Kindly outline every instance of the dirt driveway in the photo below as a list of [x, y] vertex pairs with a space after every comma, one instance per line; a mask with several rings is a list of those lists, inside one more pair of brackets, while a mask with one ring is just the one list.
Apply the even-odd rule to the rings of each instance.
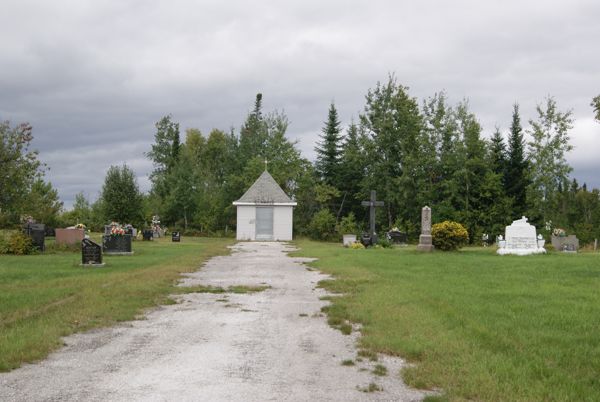
[[[228, 287], [234, 285], [267, 285], [272, 287], [261, 292], [244, 294], [224, 294], [194, 293], [180, 296], [179, 303], [150, 311], [143, 319], [115, 327], [71, 336], [65, 339], [66, 346], [38, 364], [28, 365], [9, 373], [0, 374], [0, 401], [7, 401], [242, 401], [332, 401], [377, 400], [409, 401], [420, 400], [425, 394], [405, 387], [397, 374], [402, 361], [386, 357], [379, 361], [388, 368], [388, 376], [380, 377], [372, 373], [373, 363], [361, 362], [354, 366], [342, 366], [341, 361], [356, 358], [356, 335], [347, 336], [329, 327], [319, 309], [327, 303], [318, 299], [326, 293], [315, 286], [325, 275], [306, 269], [301, 260], [288, 257], [285, 252], [290, 250], [280, 243], [240, 243], [234, 246], [232, 255], [213, 258], [201, 270], [187, 276], [181, 285], [186, 286], [201, 284]], [[383, 391], [362, 392], [371, 383], [377, 384]]]

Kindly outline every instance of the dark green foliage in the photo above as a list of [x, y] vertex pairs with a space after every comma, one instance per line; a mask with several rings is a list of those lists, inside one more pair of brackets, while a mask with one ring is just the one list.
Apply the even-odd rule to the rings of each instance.
[[116, 221], [122, 224], [130, 223], [136, 225], [141, 225], [143, 220], [142, 211], [142, 197], [133, 170], [126, 165], [121, 166], [123, 167], [112, 166], [108, 169], [102, 190], [101, 196], [103, 217], [105, 221]]
[[529, 204], [529, 217], [540, 226], [551, 219], [554, 212], [557, 191], [560, 183], [564, 183], [568, 180], [568, 176], [572, 169], [566, 160], [566, 153], [573, 149], [570, 143], [569, 131], [573, 126], [572, 111], [562, 112], [558, 110], [556, 102], [552, 97], [548, 97], [544, 105], [537, 105], [538, 118], [530, 121], [531, 128], [530, 133], [532, 140], [528, 143], [530, 164], [529, 175], [531, 179], [527, 191], [527, 196]]
[[432, 238], [435, 248], [444, 251], [453, 251], [458, 249], [467, 244], [469, 240], [469, 236], [467, 231], [464, 226], [459, 223], [450, 221], [444, 221], [444, 222], [436, 224], [432, 226]]
[[328, 185], [336, 186], [339, 182], [341, 151], [341, 129], [337, 111], [333, 102], [331, 103], [328, 114], [328, 118], [323, 128], [320, 141], [315, 148], [316, 156], [315, 169], [321, 180]]
[[35, 251], [35, 247], [33, 246], [31, 238], [19, 231], [14, 231], [10, 236], [4, 247], [6, 254], [25, 255], [33, 253]]
[[327, 209], [321, 209], [314, 215], [311, 221], [308, 229], [308, 233], [311, 238], [315, 240], [333, 240], [335, 236], [335, 216]]
[[34, 183], [42, 177], [42, 165], [38, 159], [38, 152], [30, 149], [33, 138], [31, 125], [23, 123], [11, 128], [9, 121], [0, 121], [0, 224], [7, 225], [17, 223], [19, 219], [19, 215], [24, 213], [23, 209], [26, 205], [27, 198]]
[[355, 217], [352, 212], [347, 215], [341, 219], [338, 225], [337, 230], [338, 234], [341, 236], [345, 234], [358, 234], [360, 230]]
[[378, 198], [385, 201], [384, 218], [379, 222], [387, 227], [391, 226], [395, 217], [412, 221], [418, 221], [422, 202], [419, 190], [424, 179], [421, 161], [423, 153], [423, 121], [416, 100], [408, 95], [408, 88], [397, 83], [394, 76], [390, 76], [385, 84], [378, 83], [375, 89], [367, 91], [365, 111], [360, 116], [361, 128], [368, 139], [365, 143], [365, 168], [366, 176], [362, 184], [362, 196], [366, 197], [371, 190], [376, 190]]
[[33, 217], [36, 221], [53, 227], [57, 226], [60, 212], [62, 208], [63, 204], [59, 199], [57, 191], [53, 188], [51, 183], [46, 183], [40, 178], [39, 178], [33, 182], [29, 193], [23, 206], [22, 212]]
[[504, 183], [506, 195], [512, 199], [513, 205], [513, 218], [520, 217], [526, 213], [527, 209], [526, 189], [529, 183], [527, 175], [528, 164], [525, 153], [525, 146], [520, 119], [518, 104], [514, 104], [513, 109], [512, 120], [508, 144], [508, 155], [507, 166]]
[[592, 99], [591, 105], [593, 108], [595, 114], [595, 118], [599, 123], [600, 121], [600, 94]]

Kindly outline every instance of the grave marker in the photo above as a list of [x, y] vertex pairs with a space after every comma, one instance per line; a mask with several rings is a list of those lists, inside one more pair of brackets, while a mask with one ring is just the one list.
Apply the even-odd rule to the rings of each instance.
[[[384, 201], [376, 201], [376, 191], [372, 190], [370, 194], [370, 201], [362, 201], [360, 205], [370, 208], [369, 215], [370, 224], [369, 239], [369, 244], [373, 245], [377, 243], [377, 236], [375, 230], [375, 208], [384, 206]], [[364, 236], [362, 237], [365, 239], [368, 237]]]
[[105, 265], [102, 260], [102, 247], [98, 244], [88, 239], [84, 239], [81, 241], [82, 249], [82, 266], [91, 267], [100, 267]]

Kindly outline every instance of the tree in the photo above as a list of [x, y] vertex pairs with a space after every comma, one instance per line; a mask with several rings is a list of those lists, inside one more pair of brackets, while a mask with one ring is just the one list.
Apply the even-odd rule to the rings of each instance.
[[548, 97], [544, 107], [537, 105], [538, 120], [530, 120], [531, 129], [529, 133], [533, 139], [529, 142], [529, 157], [531, 164], [530, 172], [531, 182], [527, 189], [527, 197], [531, 202], [530, 217], [541, 224], [551, 219], [553, 204], [559, 184], [566, 182], [572, 169], [566, 161], [565, 154], [573, 148], [569, 141], [569, 131], [573, 126], [572, 111], [560, 112], [557, 108], [556, 102], [552, 97]]
[[327, 120], [320, 136], [321, 141], [317, 143], [315, 148], [316, 156], [315, 169], [320, 178], [324, 183], [335, 187], [339, 185], [340, 164], [341, 152], [341, 133], [340, 122], [338, 118], [338, 113], [333, 102], [332, 102], [329, 109]]
[[57, 190], [53, 188], [51, 183], [46, 183], [40, 177], [33, 182], [29, 193], [26, 198], [23, 211], [26, 214], [31, 216], [37, 221], [52, 226], [56, 226], [58, 222], [58, 217], [63, 205], [58, 196]]
[[595, 114], [595, 118], [599, 123], [600, 121], [600, 95], [594, 97], [591, 103], [592, 108], [593, 107]]
[[504, 175], [507, 169], [507, 163], [506, 148], [503, 137], [498, 127], [497, 126], [490, 140], [490, 156], [491, 168], [494, 173], [501, 175], [504, 183]]
[[122, 167], [116, 166], [112, 166], [108, 169], [102, 189], [101, 193], [103, 216], [105, 221], [117, 221], [124, 224], [127, 223], [138, 225], [143, 222], [142, 195], [140, 192], [133, 170], [124, 164]]
[[153, 161], [154, 169], [150, 176], [152, 183], [152, 192], [161, 199], [167, 198], [170, 188], [168, 181], [169, 175], [177, 163], [179, 157], [180, 145], [180, 141], [179, 124], [172, 121], [172, 115], [167, 115], [162, 118], [156, 124], [155, 142], [146, 156]]
[[267, 134], [262, 113], [262, 94], [258, 93], [256, 96], [253, 112], [249, 113], [240, 131], [239, 148], [239, 160], [243, 168], [250, 159], [256, 157], [265, 157], [264, 150], [264, 145], [267, 138]]
[[398, 217], [404, 221], [417, 221], [420, 214], [421, 194], [420, 189], [424, 175], [420, 161], [424, 140], [422, 136], [422, 120], [416, 99], [409, 96], [407, 87], [398, 84], [394, 76], [390, 76], [386, 84], [377, 83], [376, 88], [367, 92], [364, 112], [360, 115], [361, 129], [370, 140], [365, 143], [366, 159], [366, 177], [363, 183], [362, 196], [366, 197], [370, 190], [376, 190], [380, 199], [385, 200], [386, 218], [381, 224], [390, 227]]
[[528, 175], [528, 162], [525, 155], [525, 142], [523, 136], [519, 112], [519, 104], [514, 104], [508, 144], [508, 155], [507, 166], [504, 183], [506, 195], [512, 199], [512, 217], [517, 218], [525, 215], [527, 208], [527, 189], [529, 182]]
[[338, 188], [340, 191], [342, 199], [340, 207], [337, 214], [337, 218], [347, 215], [350, 212], [354, 212], [354, 216], [363, 216], [364, 210], [360, 203], [361, 183], [365, 174], [365, 169], [364, 154], [361, 139], [358, 126], [353, 121], [349, 126], [344, 140], [341, 146], [339, 177]]
[[43, 165], [38, 159], [38, 152], [29, 149], [33, 139], [31, 126], [27, 123], [20, 124], [15, 127], [11, 127], [8, 121], [0, 122], [0, 223], [14, 223], [18, 221], [18, 217], [22, 212], [25, 200], [35, 182], [42, 177], [43, 173], [41, 169]]

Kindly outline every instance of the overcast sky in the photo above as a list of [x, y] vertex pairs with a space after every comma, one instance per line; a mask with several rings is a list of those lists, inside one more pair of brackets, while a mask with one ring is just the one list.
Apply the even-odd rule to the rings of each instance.
[[196, 1], [58, 0], [52, 1], [2, 0], [0, 19], [0, 120], [10, 120], [12, 124], [27, 121], [34, 125], [34, 146], [51, 169], [47, 175], [68, 207], [79, 190], [92, 200], [96, 199], [109, 165], [126, 163], [135, 170], [142, 191], [149, 190], [148, 174], [152, 167], [143, 154], [149, 150], [155, 132], [154, 123], [170, 112], [183, 130], [194, 126], [206, 134], [213, 128], [238, 130], [259, 91], [263, 94], [265, 110], [283, 109], [291, 121], [287, 136], [298, 141], [304, 156], [314, 159], [313, 147], [325, 120], [330, 102], [334, 101], [345, 126], [363, 110], [365, 93], [393, 72], [419, 101], [445, 89], [452, 103], [468, 98], [488, 137], [497, 125], [505, 132], [510, 123], [513, 102], [520, 103], [523, 123], [535, 116], [535, 106], [552, 94], [561, 110], [572, 110], [576, 121], [571, 137], [575, 149], [567, 156], [578, 181], [600, 188], [600, 124], [594, 121], [590, 100], [600, 93], [600, 1], [578, 1], [374, 1]]

